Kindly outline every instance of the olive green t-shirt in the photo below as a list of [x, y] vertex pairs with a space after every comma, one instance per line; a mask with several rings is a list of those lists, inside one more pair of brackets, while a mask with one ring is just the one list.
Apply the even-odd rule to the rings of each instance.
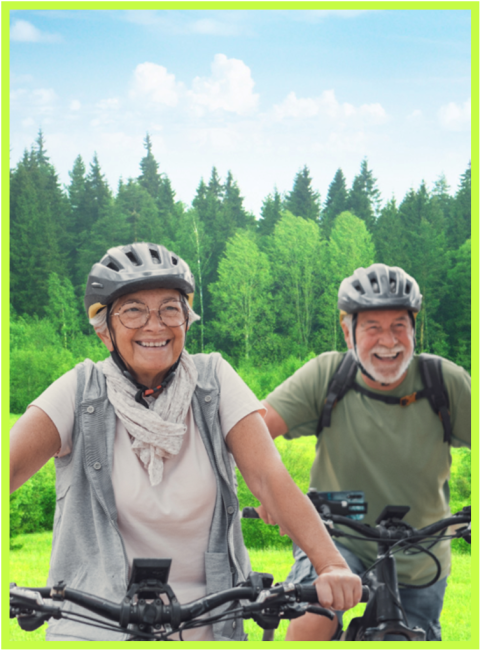
[[[369, 510], [363, 521], [371, 525], [386, 505], [408, 505], [411, 509], [403, 519], [416, 528], [421, 528], [449, 515], [449, 494], [448, 483], [451, 461], [450, 446], [443, 442], [443, 427], [438, 415], [434, 413], [427, 398], [406, 406], [389, 405], [361, 394], [351, 389], [336, 405], [332, 413], [331, 426], [323, 429], [316, 444], [316, 455], [310, 474], [310, 486], [322, 491], [363, 490]], [[266, 400], [284, 420], [288, 427], [287, 439], [310, 435], [314, 437], [330, 380], [344, 355], [337, 352], [327, 352], [311, 360], [271, 393]], [[442, 359], [443, 378], [449, 397], [453, 434], [451, 445], [469, 447], [471, 431], [470, 409], [471, 403], [471, 382], [467, 371], [448, 360]], [[402, 552], [396, 554], [399, 581], [421, 585], [434, 577], [436, 569], [432, 559], [423, 553], [407, 556]], [[366, 385], [359, 370], [356, 377], [357, 384], [380, 394], [403, 397], [423, 388], [417, 356], [414, 356], [403, 383], [391, 391], [377, 391]], [[377, 547], [375, 543], [341, 538], [341, 543], [353, 550], [367, 567], [375, 560]], [[450, 546], [448, 540], [437, 544], [431, 549], [442, 563], [442, 578], [450, 572]]]

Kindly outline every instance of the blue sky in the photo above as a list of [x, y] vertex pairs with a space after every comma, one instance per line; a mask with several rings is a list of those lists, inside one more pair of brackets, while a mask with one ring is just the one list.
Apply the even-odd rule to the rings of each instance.
[[258, 216], [263, 198], [276, 187], [281, 193], [291, 189], [295, 174], [306, 164], [323, 201], [337, 168], [342, 168], [349, 186], [366, 156], [385, 202], [394, 195], [399, 202], [407, 191], [425, 181], [430, 188], [443, 173], [454, 192], [470, 158], [470, 12], [464, 10], [292, 11], [113, 11], [35, 10], [11, 12], [11, 158], [14, 166], [42, 127], [50, 157], [64, 184], [78, 154], [89, 164], [95, 151], [112, 189], [116, 189], [119, 179], [137, 176], [146, 132], [151, 134], [154, 155], [170, 179], [179, 199], [189, 204], [202, 176], [207, 180], [214, 164], [223, 178], [230, 169], [245, 198], [245, 205]]

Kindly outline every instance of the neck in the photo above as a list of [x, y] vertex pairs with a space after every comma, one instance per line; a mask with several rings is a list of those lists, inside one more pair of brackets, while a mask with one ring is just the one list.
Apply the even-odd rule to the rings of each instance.
[[406, 370], [401, 377], [397, 380], [391, 383], [382, 383], [371, 379], [362, 373], [362, 377], [366, 384], [371, 388], [378, 390], [385, 391], [389, 391], [394, 389], [400, 385], [404, 380], [407, 374]]

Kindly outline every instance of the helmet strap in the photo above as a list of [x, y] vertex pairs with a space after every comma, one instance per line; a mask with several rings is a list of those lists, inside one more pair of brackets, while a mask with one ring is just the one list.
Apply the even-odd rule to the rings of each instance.
[[[170, 367], [161, 383], [156, 388], [151, 388], [137, 381], [130, 372], [127, 367], [125, 362], [121, 356], [118, 350], [113, 330], [110, 326], [110, 312], [112, 305], [107, 305], [107, 325], [114, 350], [110, 352], [110, 356], [125, 378], [129, 380], [138, 389], [135, 395], [135, 401], [148, 409], [149, 405], [142, 397], [152, 395], [156, 392], [167, 387], [175, 377], [176, 370], [180, 362], [183, 350], [180, 354], [176, 362]], [[188, 318], [186, 324], [188, 329]]]

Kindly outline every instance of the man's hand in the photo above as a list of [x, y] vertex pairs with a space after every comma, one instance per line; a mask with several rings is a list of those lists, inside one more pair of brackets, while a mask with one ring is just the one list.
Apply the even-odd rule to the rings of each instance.
[[[261, 519], [266, 523], [272, 525], [277, 525], [277, 523], [273, 517], [269, 513], [263, 505], [254, 508], [258, 514]], [[286, 532], [279, 526], [279, 532], [282, 537]]]
[[362, 586], [361, 579], [350, 571], [350, 569], [338, 566], [331, 566], [323, 570], [313, 583], [316, 587], [319, 602], [326, 608], [342, 611], [348, 610], [353, 607], [360, 601], [362, 593]]

